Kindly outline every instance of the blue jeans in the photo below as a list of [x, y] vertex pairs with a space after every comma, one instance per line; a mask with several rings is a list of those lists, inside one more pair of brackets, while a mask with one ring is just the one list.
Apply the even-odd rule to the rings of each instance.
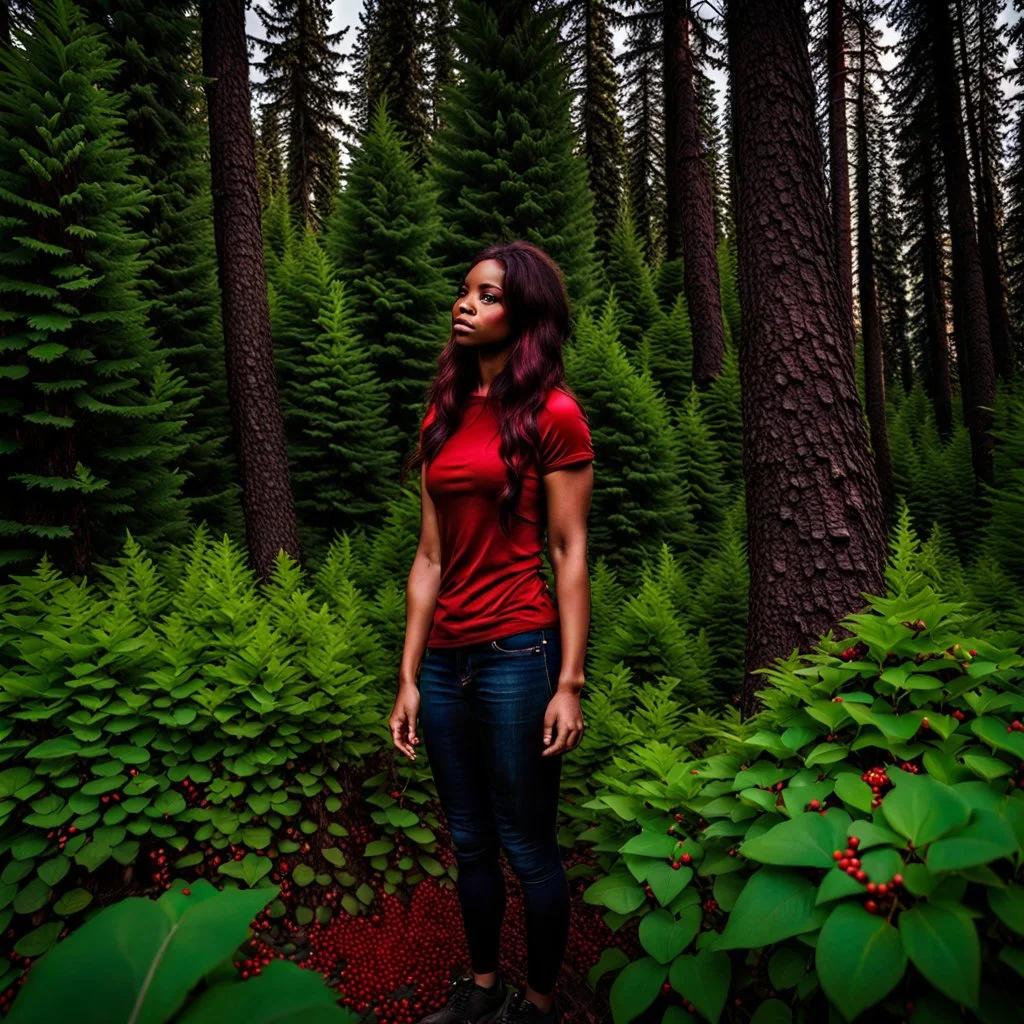
[[498, 861], [502, 847], [523, 888], [528, 954], [527, 983], [540, 994], [552, 992], [565, 952], [569, 927], [569, 889], [556, 837], [557, 808], [562, 756], [543, 756], [543, 716], [556, 689], [562, 659], [558, 627], [523, 631], [497, 640], [453, 648], [426, 648], [419, 676], [421, 734], [442, 807], [448, 821], [458, 868], [457, 888], [473, 970], [482, 974], [498, 970], [500, 932], [506, 904], [504, 878]]

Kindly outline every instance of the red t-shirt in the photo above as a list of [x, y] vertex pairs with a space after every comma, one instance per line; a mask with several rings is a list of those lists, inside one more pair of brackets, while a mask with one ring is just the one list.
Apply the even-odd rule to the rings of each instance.
[[[540, 436], [540, 472], [533, 462], [525, 469], [518, 508], [511, 518], [508, 537], [500, 530], [498, 518], [499, 496], [506, 483], [506, 466], [499, 455], [500, 435], [496, 409], [484, 396], [470, 395], [460, 425], [426, 469], [426, 487], [437, 513], [441, 552], [441, 583], [427, 644], [431, 648], [448, 648], [480, 643], [522, 631], [555, 626], [559, 620], [556, 601], [543, 576], [541, 552], [546, 522], [546, 495], [540, 477], [557, 468], [594, 458], [589, 427], [585, 414], [569, 393], [552, 388], [536, 417]], [[421, 435], [436, 413], [431, 405], [421, 427]]]

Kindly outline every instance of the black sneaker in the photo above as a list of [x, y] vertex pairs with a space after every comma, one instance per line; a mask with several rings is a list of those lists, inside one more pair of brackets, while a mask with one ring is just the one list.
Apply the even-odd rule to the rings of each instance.
[[500, 975], [492, 988], [484, 988], [476, 984], [472, 973], [459, 978], [452, 983], [452, 992], [446, 1007], [422, 1018], [419, 1024], [467, 1024], [479, 1024], [483, 1016], [501, 1008], [506, 999], [507, 987]]
[[510, 989], [506, 998], [498, 1008], [482, 1017], [476, 1024], [559, 1024], [561, 1015], [554, 1001], [551, 1008], [545, 1013], [525, 997], [525, 988]]

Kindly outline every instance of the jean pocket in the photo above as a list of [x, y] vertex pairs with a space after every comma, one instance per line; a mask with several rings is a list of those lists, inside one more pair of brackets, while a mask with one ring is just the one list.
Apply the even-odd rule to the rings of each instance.
[[[505, 655], [526, 656], [540, 653], [543, 649], [543, 637], [540, 631], [530, 631], [510, 635], [506, 637], [490, 641], [490, 648]], [[527, 643], [532, 637], [536, 642], [538, 638], [541, 642]]]

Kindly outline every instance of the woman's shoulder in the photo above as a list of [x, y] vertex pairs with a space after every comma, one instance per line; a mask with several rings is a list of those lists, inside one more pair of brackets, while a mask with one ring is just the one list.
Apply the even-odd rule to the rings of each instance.
[[543, 407], [544, 412], [556, 419], [563, 419], [567, 417], [582, 417], [585, 421], [587, 418], [586, 411], [576, 397], [563, 387], [557, 385], [548, 390]]

